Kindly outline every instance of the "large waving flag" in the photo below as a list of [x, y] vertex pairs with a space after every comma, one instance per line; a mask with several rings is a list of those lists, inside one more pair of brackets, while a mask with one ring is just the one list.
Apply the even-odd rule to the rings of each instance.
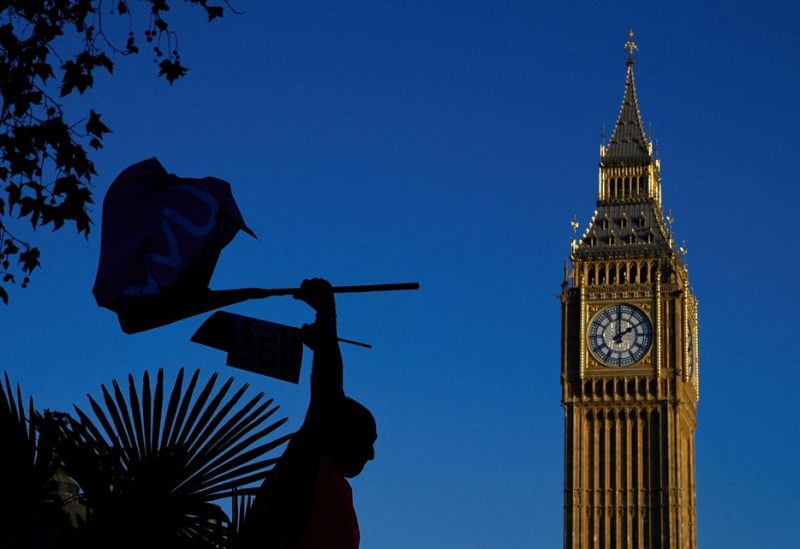
[[117, 313], [123, 332], [134, 333], [159, 326], [257, 296], [250, 290], [210, 291], [208, 286], [221, 251], [240, 230], [255, 236], [245, 223], [231, 193], [230, 185], [223, 180], [211, 177], [198, 179], [184, 178], [168, 173], [155, 157], [127, 167], [113, 182], [104, 199], [102, 219], [100, 261], [93, 291], [97, 303]]

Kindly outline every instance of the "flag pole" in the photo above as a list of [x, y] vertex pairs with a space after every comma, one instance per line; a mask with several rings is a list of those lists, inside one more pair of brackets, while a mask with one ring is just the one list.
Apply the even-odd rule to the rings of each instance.
[[[206, 288], [195, 292], [166, 292], [157, 298], [142, 298], [117, 310], [119, 321], [123, 332], [131, 334], [159, 327], [199, 314], [252, 299], [261, 299], [273, 296], [295, 295], [301, 288], [279, 288], [275, 289], [253, 288], [245, 288], [229, 290], [210, 290]], [[333, 286], [334, 293], [353, 293], [383, 291], [412, 290], [419, 289], [419, 283], [403, 283], [341, 286]]]
[[[420, 288], [419, 283], [415, 282], [409, 283], [398, 283], [378, 284], [356, 285], [334, 286], [332, 288], [333, 293], [356, 293], [409, 290], [416, 290]], [[298, 292], [301, 288], [276, 288], [272, 289], [256, 288], [245, 289], [251, 294], [254, 299], [276, 296], [293, 295]]]
[[356, 346], [364, 347], [365, 348], [371, 349], [374, 347], [370, 344], [361, 342], [344, 338], [339, 337], [338, 340], [340, 342]]

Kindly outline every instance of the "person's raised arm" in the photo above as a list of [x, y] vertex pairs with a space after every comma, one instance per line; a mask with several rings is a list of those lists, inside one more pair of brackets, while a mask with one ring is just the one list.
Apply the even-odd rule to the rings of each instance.
[[305, 343], [314, 350], [311, 377], [311, 398], [308, 412], [324, 413], [336, 400], [344, 398], [343, 379], [343, 364], [337, 337], [335, 300], [331, 286], [325, 279], [310, 279], [303, 282], [295, 297], [308, 303], [316, 312], [316, 322], [312, 325], [303, 327]]

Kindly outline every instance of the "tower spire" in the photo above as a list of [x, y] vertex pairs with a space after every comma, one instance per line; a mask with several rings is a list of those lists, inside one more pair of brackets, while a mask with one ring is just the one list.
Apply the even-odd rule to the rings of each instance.
[[625, 89], [624, 95], [619, 115], [612, 135], [608, 145], [604, 150], [602, 160], [605, 165], [625, 163], [629, 164], [648, 164], [651, 160], [650, 150], [639, 109], [635, 86], [634, 69], [635, 62], [634, 53], [639, 47], [633, 39], [633, 30], [630, 28], [625, 48], [628, 52]]

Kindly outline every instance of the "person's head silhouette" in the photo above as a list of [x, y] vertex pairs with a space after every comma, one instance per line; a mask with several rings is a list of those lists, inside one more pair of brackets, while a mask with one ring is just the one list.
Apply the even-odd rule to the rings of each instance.
[[344, 477], [351, 478], [357, 476], [363, 469], [367, 462], [374, 458], [374, 444], [377, 438], [377, 431], [375, 419], [368, 409], [353, 399], [345, 397], [338, 401], [337, 405], [332, 409], [330, 415], [324, 419], [325, 423], [323, 445], [324, 449], [334, 466]]

